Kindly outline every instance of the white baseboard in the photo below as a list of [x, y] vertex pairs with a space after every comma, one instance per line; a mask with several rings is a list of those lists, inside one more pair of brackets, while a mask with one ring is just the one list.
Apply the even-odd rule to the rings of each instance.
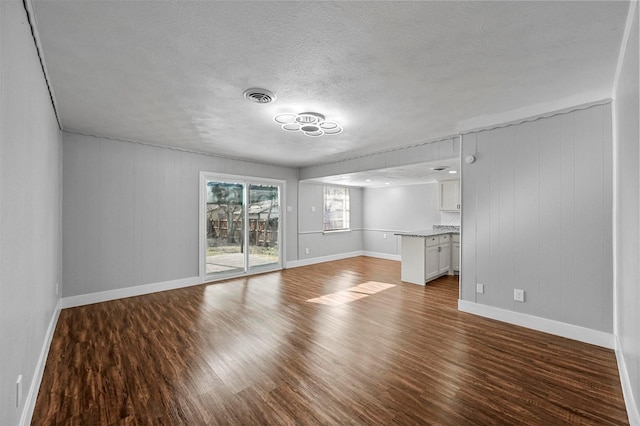
[[364, 251], [355, 251], [351, 252], [343, 253], [333, 255], [317, 257], [292, 261], [287, 262], [285, 268], [292, 268], [311, 265], [314, 264], [321, 263], [349, 258], [356, 257], [364, 255]]
[[630, 425], [640, 425], [640, 413], [638, 408], [635, 403], [633, 392], [633, 388], [630, 380], [623, 352], [618, 337], [615, 335], [615, 351], [624, 399]]
[[62, 298], [62, 308], [67, 308], [102, 302], [147, 294], [186, 287], [203, 283], [200, 277], [191, 277], [187, 278], [162, 282], [99, 292]]
[[50, 347], [61, 309], [61, 299], [59, 299], [55, 308], [45, 335], [45, 337], [33, 376], [24, 405], [19, 424], [21, 426], [26, 426], [30, 424], [33, 414], [44, 371]]
[[388, 260], [401, 261], [401, 255], [396, 254], [392, 254], [379, 252], [363, 251], [363, 256], [365, 256], [377, 258], [384, 259]]
[[544, 332], [603, 347], [610, 349], [614, 349], [614, 336], [613, 334], [561, 322], [489, 306], [462, 300], [458, 300], [458, 309], [461, 311], [496, 320]]

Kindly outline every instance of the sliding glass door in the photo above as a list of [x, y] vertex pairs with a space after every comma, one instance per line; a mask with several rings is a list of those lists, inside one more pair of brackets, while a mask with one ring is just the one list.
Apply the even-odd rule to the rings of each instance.
[[281, 256], [280, 201], [282, 184], [202, 173], [201, 178], [202, 193], [201, 206], [201, 242], [202, 254], [201, 273], [205, 279], [213, 279], [277, 269], [281, 269]]
[[276, 185], [270, 185], [250, 184], [248, 197], [249, 201], [247, 212], [249, 225], [247, 242], [248, 240], [249, 268], [256, 269], [275, 265], [280, 266], [280, 246], [279, 242], [280, 214], [280, 188]]

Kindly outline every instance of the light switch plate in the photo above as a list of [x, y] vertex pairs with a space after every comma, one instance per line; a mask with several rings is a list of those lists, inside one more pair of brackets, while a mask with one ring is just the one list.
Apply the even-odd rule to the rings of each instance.
[[484, 284], [477, 283], [476, 288], [476, 293], [483, 294], [484, 292]]

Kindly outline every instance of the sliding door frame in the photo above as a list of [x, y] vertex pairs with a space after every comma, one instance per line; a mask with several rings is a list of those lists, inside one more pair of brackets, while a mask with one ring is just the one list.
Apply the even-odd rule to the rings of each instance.
[[[286, 216], [286, 202], [285, 198], [286, 190], [286, 180], [276, 179], [200, 171], [199, 182], [199, 273], [201, 283], [217, 281], [225, 279], [245, 276], [280, 270], [284, 268], [284, 258], [286, 251], [285, 243], [286, 239], [285, 230]], [[243, 208], [243, 230], [244, 236], [248, 237], [249, 224], [248, 215], [248, 204], [250, 185], [268, 185], [279, 186], [279, 203], [278, 207], [279, 219], [277, 238], [279, 254], [279, 262], [261, 267], [255, 267], [251, 271], [249, 263], [249, 238], [243, 237], [245, 264], [244, 272], [233, 271], [233, 273], [208, 276], [206, 272], [206, 246], [207, 242], [206, 213], [207, 193], [206, 184], [208, 180], [239, 183], [245, 185]]]

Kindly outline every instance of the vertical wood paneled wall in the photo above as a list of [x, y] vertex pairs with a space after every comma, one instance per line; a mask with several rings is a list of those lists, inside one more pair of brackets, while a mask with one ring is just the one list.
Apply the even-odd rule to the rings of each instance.
[[[55, 284], [61, 281], [61, 211], [62, 181], [61, 175], [62, 139], [28, 21], [25, 6], [20, 2], [1, 1], [0, 6], [0, 277], [0, 425], [28, 424], [37, 394], [43, 360], [39, 357], [46, 354], [57, 316], [58, 297]], [[18, 402], [16, 396], [16, 381], [21, 376], [22, 395]]]
[[[462, 156], [475, 155], [477, 160], [471, 164], [462, 163], [462, 258], [461, 299], [472, 302], [567, 323], [605, 332], [612, 332], [613, 305], [612, 204], [612, 149], [611, 104], [606, 104], [514, 125], [464, 135], [462, 141]], [[525, 289], [525, 303], [513, 301], [513, 289]], [[484, 284], [484, 294], [476, 294], [476, 283]]]
[[640, 60], [640, 38], [639, 15], [640, 7], [636, 4], [632, 14], [633, 19], [615, 97], [615, 117], [617, 162], [616, 179], [617, 188], [616, 207], [616, 312], [617, 328], [616, 333], [619, 345], [618, 362], [631, 424], [640, 424], [640, 225]]
[[294, 210], [286, 216], [287, 260], [296, 259], [297, 249], [297, 219], [296, 212], [297, 170], [215, 157], [145, 145], [67, 133], [63, 135], [63, 296], [67, 297], [199, 276], [198, 222], [199, 218], [199, 172], [203, 171], [286, 180], [286, 203]]

